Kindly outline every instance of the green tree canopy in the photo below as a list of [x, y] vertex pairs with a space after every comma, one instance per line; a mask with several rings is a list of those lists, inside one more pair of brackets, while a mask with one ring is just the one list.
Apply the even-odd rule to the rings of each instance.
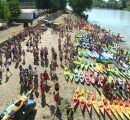
[[36, 7], [39, 9], [50, 9], [51, 7], [51, 0], [35, 0]]
[[60, 10], [64, 10], [66, 8], [67, 0], [51, 0], [51, 8], [53, 12]]
[[10, 20], [11, 19], [13, 21], [18, 17], [20, 16], [21, 12], [20, 3], [19, 5], [19, 0], [7, 0], [7, 1], [9, 8], [11, 16]]
[[7, 3], [2, 0], [0, 0], [0, 19], [3, 23], [9, 20], [10, 16], [10, 13]]
[[91, 9], [93, 4], [93, 0], [68, 0], [69, 4], [72, 8], [74, 12], [80, 14], [84, 11], [86, 10], [90, 10]]

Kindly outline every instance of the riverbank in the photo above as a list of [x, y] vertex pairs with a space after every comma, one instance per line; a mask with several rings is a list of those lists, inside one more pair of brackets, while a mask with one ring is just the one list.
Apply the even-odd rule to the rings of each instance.
[[[57, 74], [60, 86], [60, 90], [61, 102], [60, 108], [62, 119], [62, 120], [66, 120], [66, 114], [65, 105], [71, 101], [74, 92], [77, 87], [78, 86], [82, 88], [85, 88], [87, 91], [92, 90], [96, 93], [96, 88], [94, 88], [91, 84], [90, 86], [79, 84], [75, 84], [77, 83], [69, 81], [67, 82], [64, 78], [64, 70], [60, 65], [59, 52], [58, 48], [58, 44], [59, 34], [53, 33], [51, 28], [47, 28], [49, 29], [43, 33], [41, 37], [41, 43], [38, 44], [39, 49], [46, 46], [48, 49], [49, 66], [52, 58], [51, 48], [54, 47], [55, 50], [58, 56], [57, 57], [58, 66], [56, 71], [56, 75]], [[10, 103], [18, 98], [18, 96], [20, 96], [21, 85], [19, 83], [19, 69], [15, 69], [15, 65], [13, 62], [10, 66], [10, 71], [14, 74], [8, 79], [6, 79], [5, 73], [4, 71], [2, 82], [1, 80], [2, 84], [0, 86], [0, 112], [6, 108]], [[33, 95], [37, 103], [36, 108], [36, 112], [32, 113], [30, 117], [28, 117], [28, 120], [51, 120], [50, 112], [48, 107], [46, 106], [44, 106], [45, 101], [50, 105], [55, 105], [54, 98], [53, 100], [54, 85], [53, 81], [49, 80], [48, 83], [49, 90], [46, 94], [45, 100], [42, 99], [40, 90], [40, 86], [38, 88], [38, 93], [36, 92], [35, 91]], [[38, 75], [39, 83], [40, 84], [40, 73], [43, 73], [45, 69], [46, 70], [50, 73], [50, 68], [48, 67], [43, 67], [40, 65], [34, 65], [33, 60], [34, 58], [31, 52], [27, 52], [26, 50], [26, 55], [25, 60], [26, 58], [26, 64], [22, 66], [25, 68], [29, 66], [31, 64], [33, 68], [37, 67], [38, 71]], [[83, 115], [80, 108], [78, 107], [75, 114], [74, 115], [74, 120], [83, 120], [81, 119], [89, 120], [90, 118], [88, 113], [86, 109], [85, 112], [84, 117]], [[75, 36], [78, 31], [79, 33], [79, 30], [75, 28], [74, 27], [72, 31], [68, 31], [67, 34], [71, 36], [71, 38], [72, 44], [75, 40]], [[68, 14], [63, 14], [63, 15], [59, 17], [54, 21], [57, 22], [58, 22], [62, 24], [68, 24], [63, 22], [65, 17], [69, 18]], [[103, 120], [104, 119], [101, 115], [100, 118], [96, 113], [94, 109], [92, 111], [92, 117], [91, 119], [99, 120]], [[25, 41], [21, 42], [22, 49], [27, 50], [26, 42], [27, 42], [29, 38], [27, 37]], [[73, 21], [77, 20], [77, 16], [76, 18], [72, 13], [71, 18]], [[62, 46], [66, 38], [66, 37], [65, 36], [62, 40]], [[93, 61], [90, 57], [89, 61], [91, 62]], [[58, 116], [53, 120], [58, 120]], [[109, 119], [107, 115], [105, 119]]]

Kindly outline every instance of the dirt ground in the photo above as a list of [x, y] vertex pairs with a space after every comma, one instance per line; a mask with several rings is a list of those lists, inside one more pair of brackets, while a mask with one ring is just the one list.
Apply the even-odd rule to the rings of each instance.
[[[13, 62], [10, 67], [11, 67], [10, 69], [13, 74], [9, 79], [6, 79], [5, 74], [4, 72], [2, 83], [0, 86], [0, 112], [3, 110], [10, 104], [20, 96], [20, 92], [19, 75], [19, 69], [15, 69], [14, 64]], [[96, 90], [91, 86], [84, 86], [80, 84], [78, 85], [74, 83], [76, 82], [71, 83], [70, 81], [67, 83], [64, 78], [63, 72], [63, 68], [59, 67], [61, 66], [59, 65], [56, 72], [58, 76], [60, 85], [60, 94], [62, 98], [60, 109], [62, 113], [62, 120], [66, 120], [66, 112], [64, 108], [66, 103], [71, 101], [74, 91], [77, 86], [86, 87], [87, 89], [91, 89]], [[36, 109], [35, 113], [33, 113], [25, 120], [51, 120], [49, 109], [48, 107], [43, 105], [42, 102], [40, 90], [40, 87], [39, 90], [39, 95], [37, 98], [34, 92], [34, 97], [36, 101], [37, 105], [36, 104]], [[51, 59], [51, 47], [54, 47], [58, 54], [58, 35], [54, 34], [51, 33], [52, 30], [49, 28], [42, 36], [42, 43], [38, 45], [41, 47], [47, 46], [47, 47], [49, 51], [49, 63]], [[39, 75], [40, 77], [40, 73], [47, 69], [49, 73], [49, 67], [47, 68], [43, 67], [40, 65], [38, 66], [34, 65], [33, 64], [33, 59], [32, 53], [26, 52], [26, 65], [24, 65], [24, 67], [29, 66], [30, 63], [34, 67], [32, 68], [37, 67]], [[53, 100], [53, 94], [54, 90], [53, 85], [55, 84], [51, 81], [49, 81], [48, 84], [49, 87], [50, 85], [50, 89], [49, 91], [46, 95], [46, 103], [48, 103], [50, 105], [55, 105], [54, 101]], [[85, 110], [85, 114], [84, 119], [80, 109], [78, 108], [74, 116], [74, 120], [90, 120], [87, 110]], [[91, 120], [103, 120], [105, 119], [101, 117], [98, 117], [94, 110], [93, 111], [93, 112]], [[68, 34], [71, 34], [73, 40], [74, 40], [76, 32], [78, 32], [79, 31], [75, 30], [72, 32]], [[63, 16], [68, 16], [66, 15], [62, 15], [62, 16], [56, 19], [56, 21], [63, 21]], [[22, 46], [25, 50], [26, 48], [26, 41], [22, 42]], [[59, 120], [56, 116], [54, 120]], [[108, 116], [107, 118], [106, 116], [105, 120], [109, 120]], [[59, 58], [58, 59], [58, 63], [60, 64]]]

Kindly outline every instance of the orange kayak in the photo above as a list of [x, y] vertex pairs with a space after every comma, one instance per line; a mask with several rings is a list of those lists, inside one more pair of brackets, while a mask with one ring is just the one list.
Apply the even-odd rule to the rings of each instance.
[[112, 112], [109, 105], [108, 101], [104, 99], [103, 101], [104, 103], [104, 107], [105, 111], [110, 118], [112, 118]]
[[81, 111], [83, 111], [86, 106], [86, 102], [84, 97], [82, 97], [79, 99], [79, 103]]
[[119, 120], [120, 119], [114, 105], [112, 104], [114, 103], [110, 103], [109, 105], [112, 112], [112, 113], [117, 120]]
[[75, 98], [75, 99], [72, 100], [71, 103], [70, 103], [73, 108], [76, 108], [74, 107], [78, 106], [79, 102], [79, 100]]
[[105, 109], [104, 105], [102, 101], [99, 101], [98, 103], [99, 109], [103, 116], [104, 114], [105, 116]]

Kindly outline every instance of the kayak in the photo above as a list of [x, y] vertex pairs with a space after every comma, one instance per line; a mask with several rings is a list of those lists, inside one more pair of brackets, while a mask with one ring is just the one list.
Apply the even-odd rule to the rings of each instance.
[[124, 120], [124, 117], [123, 112], [122, 112], [120, 107], [117, 101], [114, 102], [114, 107], [116, 110], [118, 114], [121, 118], [123, 120]]
[[77, 105], [78, 107], [79, 101], [77, 98], [73, 98], [73, 99], [70, 104], [71, 104], [71, 105], [74, 109]]
[[75, 82], [78, 83], [80, 79], [80, 77], [78, 73], [75, 73], [74, 78]]
[[126, 105], [125, 103], [125, 107], [124, 105], [126, 111], [127, 111], [130, 116], [130, 106], [128, 102]]
[[112, 113], [117, 120], [119, 120], [119, 117], [114, 105], [111, 103], [109, 105], [112, 112]]
[[100, 112], [98, 104], [98, 101], [96, 100], [92, 100], [92, 103], [93, 107], [98, 115], [99, 116], [100, 116]]
[[72, 82], [74, 76], [72, 72], [70, 70], [66, 70], [65, 72], [64, 70], [64, 74], [65, 80], [69, 80], [69, 78]]
[[90, 85], [91, 79], [90, 77], [91, 73], [91, 72], [86, 71], [85, 74], [85, 81], [87, 85]]
[[120, 108], [122, 112], [125, 116], [126, 118], [130, 120], [130, 116], [128, 112], [129, 111], [126, 111], [125, 107], [122, 102], [121, 104], [120, 102]]
[[84, 73], [85, 72], [81, 71], [80, 71], [79, 75], [80, 73], [80, 78], [79, 79], [82, 84], [84, 84], [84, 80], [85, 82], [84, 77]]
[[[12, 119], [13, 115], [14, 117], [16, 113], [21, 110], [21, 109], [24, 105], [26, 103], [30, 103], [27, 101], [31, 100], [30, 101], [32, 100], [28, 99], [28, 96], [31, 94], [32, 90], [30, 90], [27, 94], [20, 97], [19, 100], [18, 100], [10, 105], [11, 106], [7, 107], [1, 115], [3, 116], [2, 119], [3, 120], [7, 120]], [[34, 106], [35, 102], [33, 99], [33, 104]]]
[[86, 97], [86, 94], [85, 89], [82, 89], [81, 93], [80, 91], [80, 97]]
[[86, 106], [86, 102], [85, 97], [81, 97], [80, 99], [79, 97], [79, 103], [81, 111], [83, 111]]
[[102, 64], [96, 63], [96, 67], [97, 69], [100, 73], [104, 73], [105, 70], [104, 69]]
[[77, 87], [75, 92], [73, 96], [73, 99], [77, 98], [77, 100], [80, 96], [81, 91], [80, 93], [80, 87]]
[[86, 100], [86, 107], [88, 111], [89, 114], [91, 114], [92, 110], [92, 104], [91, 100]]
[[105, 77], [103, 75], [99, 75], [98, 82], [98, 86], [99, 84], [102, 88], [103, 86]]
[[110, 118], [112, 118], [112, 112], [110, 107], [108, 107], [110, 106], [104, 103], [104, 107], [105, 111]]
[[80, 76], [80, 81], [83, 85], [84, 84], [84, 80], [85, 81], [83, 76]]

